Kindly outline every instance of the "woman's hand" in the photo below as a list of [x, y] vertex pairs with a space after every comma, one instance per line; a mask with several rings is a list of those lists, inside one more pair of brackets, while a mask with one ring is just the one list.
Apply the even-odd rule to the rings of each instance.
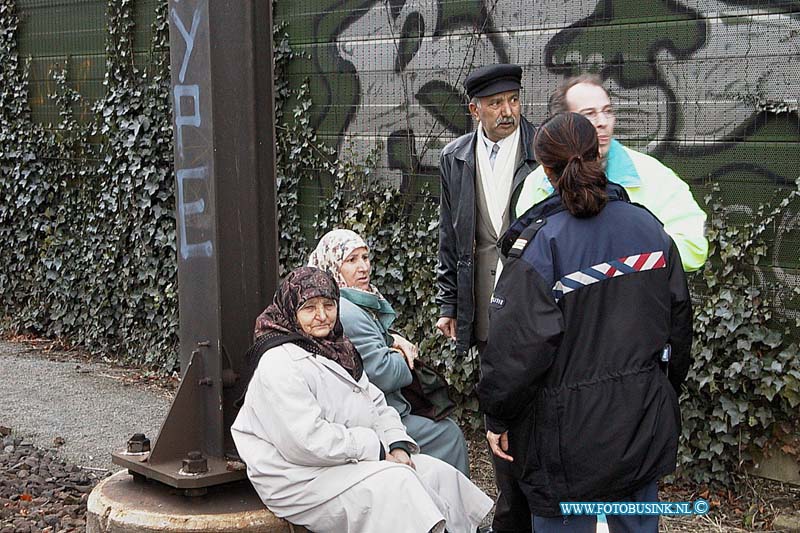
[[398, 334], [392, 333], [392, 337], [394, 338], [394, 343], [392, 347], [400, 352], [406, 360], [409, 368], [414, 369], [414, 362], [419, 356], [417, 346]]
[[407, 452], [401, 448], [396, 448], [390, 452], [386, 456], [386, 460], [392, 462], [402, 464], [409, 466], [414, 469], [416, 468], [411, 458]]

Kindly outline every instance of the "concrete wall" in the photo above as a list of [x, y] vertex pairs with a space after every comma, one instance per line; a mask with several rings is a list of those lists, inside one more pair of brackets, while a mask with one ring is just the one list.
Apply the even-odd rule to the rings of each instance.
[[[547, 96], [564, 76], [585, 71], [600, 72], [607, 80], [618, 115], [616, 133], [623, 142], [658, 156], [689, 182], [700, 202], [714, 180], [722, 186], [724, 201], [746, 220], [756, 205], [785, 190], [800, 174], [800, 122], [798, 118], [798, 81], [800, 77], [800, 1], [633, 0], [277, 0], [276, 18], [287, 22], [292, 46], [310, 56], [290, 70], [293, 84], [311, 81], [314, 119], [321, 137], [338, 146], [341, 155], [369, 153], [379, 140], [381, 173], [413, 196], [425, 182], [437, 187], [438, 152], [447, 142], [472, 128], [461, 83], [471, 68], [494, 62], [513, 62], [524, 66], [523, 89], [524, 114], [536, 123], [545, 117]], [[800, 219], [797, 212], [785, 212], [779, 225], [792, 231], [776, 240], [769, 267], [760, 273], [796, 284], [800, 281], [797, 249], [800, 244]], [[323, 192], [309, 183], [303, 201], [311, 206]]]
[[[20, 20], [18, 43], [21, 56], [26, 59], [29, 72], [31, 107], [35, 119], [42, 124], [58, 123], [58, 110], [48, 96], [54, 92], [55, 86], [50, 73], [53, 69], [60, 70], [66, 67], [72, 86], [86, 99], [75, 108], [79, 119], [87, 120], [91, 114], [91, 103], [104, 94], [103, 78], [106, 69], [105, 48], [107, 28], [107, 0], [16, 0], [16, 9]], [[151, 48], [151, 26], [155, 17], [155, 8], [160, 0], [134, 0], [135, 31], [131, 49], [138, 64], [146, 65]], [[168, 50], [154, 51], [154, 53], [168, 54]]]
[[[759, 203], [784, 193], [800, 174], [800, 121], [798, 114], [800, 67], [800, 0], [686, 0], [276, 0], [276, 20], [286, 22], [292, 46], [309, 57], [294, 62], [289, 75], [294, 86], [309, 80], [314, 103], [313, 118], [321, 138], [338, 147], [341, 156], [358, 158], [378, 148], [381, 175], [415, 198], [425, 183], [436, 191], [438, 152], [450, 140], [472, 128], [461, 83], [471, 68], [492, 62], [516, 62], [524, 66], [524, 114], [536, 123], [546, 116], [547, 95], [564, 76], [584, 71], [602, 72], [618, 112], [617, 135], [627, 144], [657, 155], [689, 182], [700, 201], [714, 182], [721, 184], [723, 201], [745, 221]], [[105, 0], [18, 0], [20, 52], [29, 60], [33, 115], [42, 123], [57, 121], [56, 110], [46, 95], [53, 91], [48, 70], [66, 63], [73, 86], [89, 100], [77, 111], [91, 114], [90, 101], [103, 93]], [[780, 217], [779, 226], [789, 232], [773, 238], [769, 264], [756, 268], [758, 277], [800, 285], [800, 214], [790, 209]], [[136, 0], [135, 56], [145, 58], [150, 52], [150, 23], [158, 0]], [[319, 183], [306, 183], [301, 196], [308, 221], [325, 192]]]

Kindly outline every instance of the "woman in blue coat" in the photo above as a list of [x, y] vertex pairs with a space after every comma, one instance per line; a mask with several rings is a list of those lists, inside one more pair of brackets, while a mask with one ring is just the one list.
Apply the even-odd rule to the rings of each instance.
[[337, 229], [326, 234], [309, 257], [309, 265], [331, 272], [341, 289], [340, 316], [346, 336], [352, 341], [363, 358], [365, 370], [371, 382], [384, 392], [388, 403], [398, 411], [409, 435], [418, 443], [423, 453], [444, 460], [468, 476], [468, 456], [464, 437], [458, 426], [448, 417], [437, 421], [426, 417], [411, 414], [411, 405], [403, 395], [401, 389], [411, 384], [414, 362], [418, 356], [418, 347], [398, 334], [389, 331], [397, 315], [391, 305], [370, 282], [371, 269], [368, 246], [360, 236], [351, 230]]

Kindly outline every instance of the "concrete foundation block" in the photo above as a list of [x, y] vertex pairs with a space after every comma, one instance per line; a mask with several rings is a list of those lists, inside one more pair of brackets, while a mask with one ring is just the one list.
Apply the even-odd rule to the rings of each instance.
[[102, 481], [90, 494], [87, 512], [87, 533], [133, 533], [162, 532], [205, 533], [239, 533], [245, 531], [255, 533], [306, 533], [307, 529], [290, 524], [274, 516], [262, 503], [249, 482], [245, 481], [209, 488], [207, 495], [188, 497], [182, 491], [153, 481], [137, 481], [126, 471], [121, 471]]
[[778, 515], [773, 522], [772, 529], [775, 531], [779, 531], [785, 533], [800, 533], [800, 512], [796, 512], [792, 514], [787, 513]]
[[796, 458], [791, 456], [780, 450], [776, 450], [770, 457], [764, 458], [755, 466], [749, 471], [754, 475], [795, 485], [800, 486], [800, 464]]

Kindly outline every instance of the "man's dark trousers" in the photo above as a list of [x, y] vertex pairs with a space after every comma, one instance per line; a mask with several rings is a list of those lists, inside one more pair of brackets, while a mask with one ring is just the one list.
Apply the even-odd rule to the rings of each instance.
[[[495, 476], [495, 482], [498, 489], [494, 518], [492, 524], [493, 532], [500, 533], [527, 533], [532, 531], [531, 516], [527, 500], [513, 475], [512, 464], [494, 455], [490, 450]], [[486, 342], [478, 341], [477, 346], [480, 353], [485, 348]]]

